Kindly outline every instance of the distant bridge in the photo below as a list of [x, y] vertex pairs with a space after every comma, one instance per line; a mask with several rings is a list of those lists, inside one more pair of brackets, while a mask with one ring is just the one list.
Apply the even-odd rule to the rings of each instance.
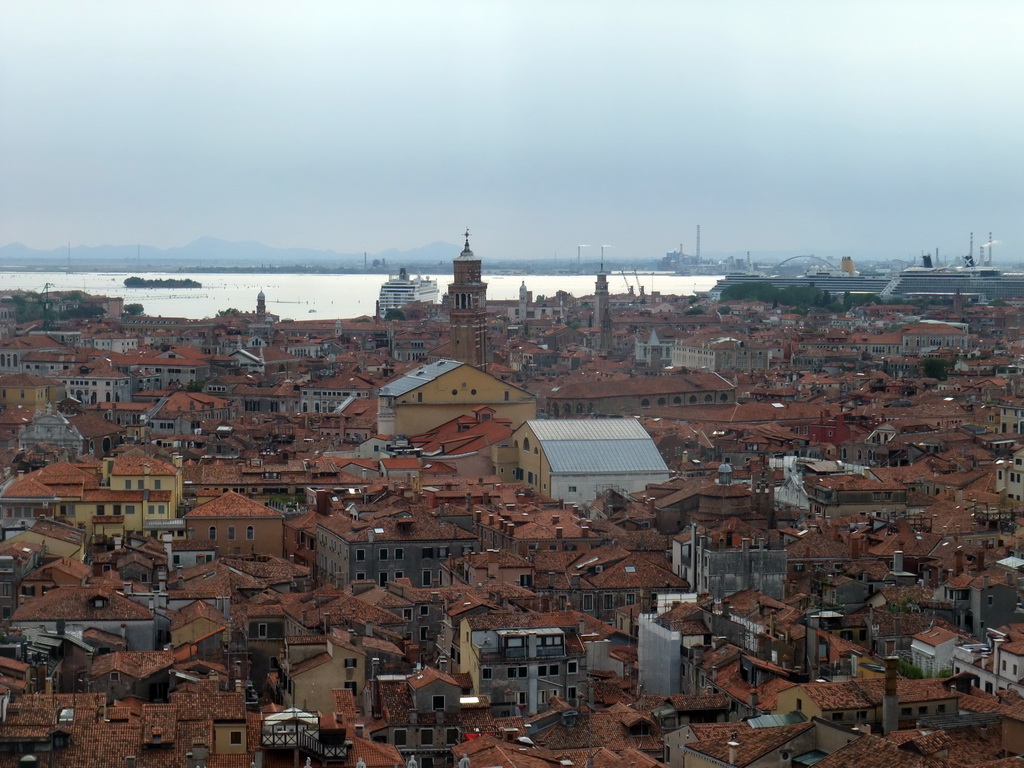
[[808, 259], [816, 262], [833, 269], [838, 268], [826, 259], [810, 254], [808, 255], [801, 255], [790, 257], [777, 264], [776, 266], [780, 267], [792, 261], [803, 259]]

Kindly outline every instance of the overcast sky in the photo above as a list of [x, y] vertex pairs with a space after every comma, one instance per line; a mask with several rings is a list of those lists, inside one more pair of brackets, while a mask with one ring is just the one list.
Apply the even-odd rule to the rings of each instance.
[[680, 243], [691, 253], [698, 223], [704, 251], [852, 252], [899, 258], [940, 247], [944, 254], [965, 253], [973, 229], [976, 246], [994, 232], [997, 257], [1021, 259], [1022, 249], [1024, 2], [882, 0], [878, 2], [538, 0], [256, 2], [2, 0], [0, 4], [0, 244], [18, 241], [34, 247], [138, 243], [168, 248], [204, 236], [352, 252], [414, 247], [438, 240], [453, 242], [467, 225], [482, 258], [569, 256], [579, 243], [610, 244], [616, 257], [660, 256]]

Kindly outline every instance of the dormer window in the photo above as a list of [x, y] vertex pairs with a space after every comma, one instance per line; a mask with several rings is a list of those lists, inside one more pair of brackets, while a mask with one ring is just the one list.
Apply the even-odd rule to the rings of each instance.
[[107, 599], [102, 596], [97, 596], [93, 598], [93, 608], [103, 608], [107, 603]]

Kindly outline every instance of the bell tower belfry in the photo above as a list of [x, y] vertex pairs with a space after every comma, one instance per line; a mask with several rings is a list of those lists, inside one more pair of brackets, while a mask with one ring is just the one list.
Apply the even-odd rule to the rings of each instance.
[[465, 234], [465, 246], [461, 253], [453, 262], [454, 271], [453, 280], [448, 286], [450, 334], [453, 359], [481, 369], [485, 367], [488, 361], [486, 302], [486, 283], [482, 282], [481, 262], [470, 249], [468, 228]]

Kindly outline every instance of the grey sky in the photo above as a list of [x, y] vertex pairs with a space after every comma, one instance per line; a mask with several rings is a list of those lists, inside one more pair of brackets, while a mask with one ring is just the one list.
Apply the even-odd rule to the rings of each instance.
[[47, 249], [64, 243], [180, 245], [201, 236], [348, 251], [411, 248], [437, 239], [455, 242], [462, 227], [470, 225], [482, 257], [574, 255], [577, 242], [614, 244], [616, 256], [658, 256], [681, 242], [689, 252], [699, 223], [705, 251], [857, 251], [898, 258], [938, 246], [951, 256], [994, 231], [1002, 258], [1024, 258], [1021, 209], [1024, 160], [1021, 144], [1024, 3], [1008, 2], [864, 2], [510, 1], [150, 2], [5, 0], [0, 5], [0, 244], [16, 241]]

